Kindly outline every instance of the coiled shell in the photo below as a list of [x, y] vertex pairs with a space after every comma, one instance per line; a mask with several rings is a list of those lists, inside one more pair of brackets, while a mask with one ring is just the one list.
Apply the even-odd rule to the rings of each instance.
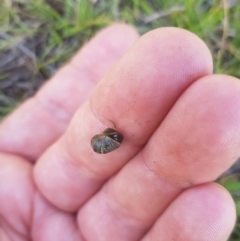
[[120, 147], [121, 144], [124, 138], [122, 134], [122, 133], [110, 128], [107, 128], [102, 134], [96, 135], [92, 138], [91, 143], [91, 145], [92, 147], [95, 152], [101, 154], [105, 154], [113, 151]]

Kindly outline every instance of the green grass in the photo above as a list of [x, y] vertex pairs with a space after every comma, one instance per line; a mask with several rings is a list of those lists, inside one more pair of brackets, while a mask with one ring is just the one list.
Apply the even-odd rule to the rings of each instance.
[[[214, 72], [227, 74], [240, 77], [240, 39], [238, 34], [240, 30], [240, 4], [227, 8], [226, 2], [233, 2], [225, 0], [225, 8], [218, 1], [210, 0], [206, 1], [180, 0], [176, 1], [170, 0], [99, 0], [94, 3], [88, 0], [0, 0], [0, 118], [2, 118], [25, 99], [33, 94], [42, 84], [49, 77], [65, 62], [71, 57], [78, 48], [100, 29], [114, 21], [123, 21], [135, 26], [141, 34], [155, 28], [166, 26], [176, 26], [190, 30], [204, 40], [211, 50], [214, 61]], [[239, 190], [240, 185], [236, 176], [219, 180], [232, 194], [237, 205], [238, 216], [240, 214]], [[238, 222], [235, 230], [230, 240], [235, 241], [240, 240], [240, 222]], [[20, 67], [18, 61], [23, 62]]]
[[229, 240], [230, 241], [239, 241], [240, 239], [240, 199], [240, 189], [239, 174], [234, 174], [224, 177], [222, 177], [218, 182], [228, 190], [231, 194], [234, 200], [236, 208], [237, 214], [237, 218], [238, 218], [234, 231], [231, 236]]

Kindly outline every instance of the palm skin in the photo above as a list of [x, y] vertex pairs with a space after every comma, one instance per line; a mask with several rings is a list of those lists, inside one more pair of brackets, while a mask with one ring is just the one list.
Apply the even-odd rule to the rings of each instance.
[[[212, 60], [208, 48], [198, 37], [187, 31], [175, 28], [163, 28], [152, 31], [139, 38], [135, 30], [125, 24], [116, 24], [103, 30], [96, 36], [32, 98], [28, 100], [3, 121], [0, 128], [0, 241], [25, 241], [29, 240], [40, 241], [64, 240], [75, 241], [159, 241], [177, 240], [202, 241], [226, 241], [235, 223], [235, 207], [232, 199], [228, 192], [213, 181], [233, 163], [239, 155], [240, 137], [240, 82], [235, 78], [229, 76], [212, 74]], [[118, 130], [124, 134], [124, 140], [120, 148], [106, 155], [96, 154], [90, 147], [91, 138], [108, 127], [112, 128], [109, 118], [115, 122]]]

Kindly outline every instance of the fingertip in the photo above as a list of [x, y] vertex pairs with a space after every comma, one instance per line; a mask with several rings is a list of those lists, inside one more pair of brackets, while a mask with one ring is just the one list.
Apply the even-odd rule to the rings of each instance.
[[122, 36], [126, 41], [126, 36], [130, 39], [134, 40], [133, 41], [137, 40], [138, 37], [139, 39], [139, 34], [136, 29], [136, 28], [130, 25], [123, 22], [116, 22], [112, 24], [106, 28], [102, 30], [102, 32], [104, 31], [109, 33], [113, 33], [115, 35], [117, 33]]
[[212, 241], [227, 240], [233, 229], [236, 219], [236, 215], [235, 206], [232, 198], [228, 192], [221, 186], [215, 183], [207, 183], [189, 189], [185, 191], [176, 199], [174, 201], [157, 221], [153, 227], [142, 241], [147, 241], [156, 240], [157, 237], [162, 237], [163, 240], [170, 240], [177, 237], [177, 241], [193, 240]]
[[93, 59], [96, 54], [100, 56], [104, 59], [104, 62], [110, 62], [114, 63], [126, 52], [129, 48], [139, 37], [137, 30], [133, 27], [127, 24], [123, 23], [114, 23], [109, 26], [103, 29], [96, 34], [86, 45], [93, 45], [98, 47], [94, 49], [90, 48], [84, 48], [79, 51], [71, 60], [71, 64], [78, 66], [80, 61], [81, 65], [84, 58], [86, 63], [85, 57], [93, 55]]
[[219, 220], [219, 222], [226, 222], [232, 229], [236, 220], [236, 210], [234, 201], [232, 197], [228, 191], [222, 186], [217, 183], [206, 183], [189, 189], [184, 192], [181, 196], [181, 203], [185, 203], [185, 207], [194, 210], [195, 213], [199, 215], [204, 214], [205, 218]]
[[187, 217], [188, 214], [192, 219], [192, 223], [198, 223], [198, 228], [199, 235], [203, 235], [201, 240], [211, 241], [218, 240], [227, 240], [234, 227], [236, 220], [236, 209], [234, 201], [231, 195], [225, 188], [220, 185], [216, 183], [207, 183], [192, 188], [184, 192], [180, 197], [180, 201], [178, 204], [182, 210], [182, 216]]
[[205, 42], [195, 34], [187, 30], [181, 28], [173, 27], [163, 27], [151, 31], [147, 33], [143, 36], [144, 41], [143, 42], [144, 45], [149, 45], [150, 48], [155, 48], [155, 51], [160, 51], [164, 53], [162, 49], [168, 50], [166, 57], [166, 61], [169, 61], [170, 56], [172, 61], [182, 68], [187, 72], [192, 68], [199, 73], [198, 77], [213, 73], [213, 61], [211, 53]]

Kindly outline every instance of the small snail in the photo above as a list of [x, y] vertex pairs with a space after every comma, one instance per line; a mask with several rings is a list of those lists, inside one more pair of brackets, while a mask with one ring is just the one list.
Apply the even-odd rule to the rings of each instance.
[[119, 132], [111, 128], [107, 128], [102, 134], [95, 135], [92, 139], [91, 141], [91, 145], [94, 151], [97, 153], [101, 154], [105, 154], [113, 151], [120, 147], [121, 144], [124, 138], [122, 134], [122, 133]]

